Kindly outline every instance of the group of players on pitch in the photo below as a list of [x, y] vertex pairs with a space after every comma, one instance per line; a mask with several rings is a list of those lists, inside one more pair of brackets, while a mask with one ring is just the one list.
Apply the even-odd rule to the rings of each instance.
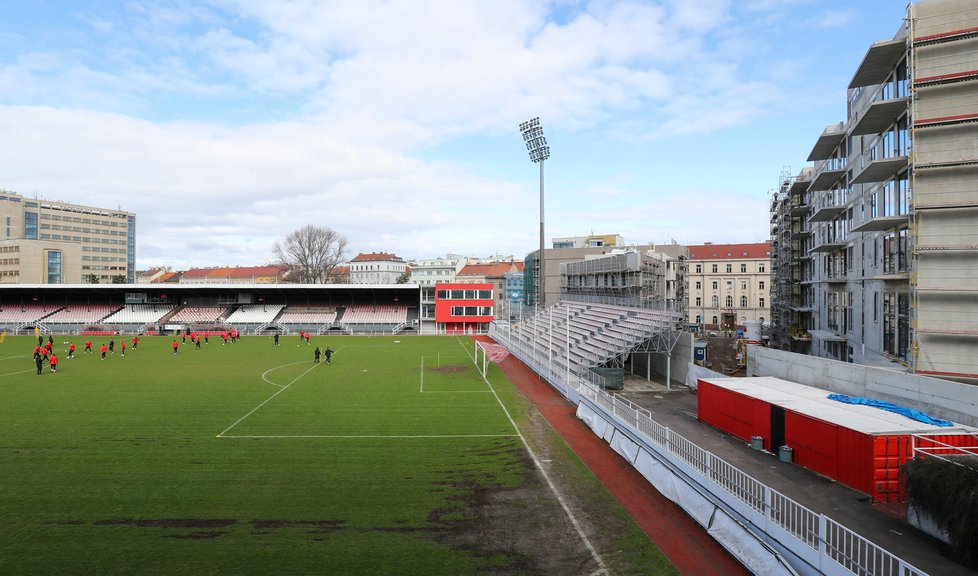
[[[53, 336], [49, 335], [46, 344], [42, 336], [38, 335], [38, 343], [35, 347], [33, 356], [37, 369], [37, 374], [42, 374], [44, 363], [49, 364], [51, 373], [56, 373], [59, 360], [53, 348]], [[186, 344], [188, 337], [197, 350], [201, 350], [201, 343], [208, 344], [211, 332], [198, 332], [183, 331], [182, 336], [182, 342]], [[222, 339], [222, 344], [235, 343], [240, 339], [241, 333], [234, 329], [218, 333]], [[326, 364], [330, 364], [333, 351], [328, 346], [324, 351], [317, 346], [314, 352], [314, 363], [320, 363], [320, 357], [324, 356]], [[108, 353], [115, 354], [115, 338], [110, 338], [108, 342], [100, 345], [99, 350], [102, 360], [106, 359]], [[67, 358], [73, 358], [76, 347], [74, 342], [68, 342]], [[304, 332], [299, 332], [300, 339], [310, 346], [311, 334]], [[86, 340], [84, 344], [84, 353], [93, 353], [93, 344], [91, 340]], [[131, 340], [131, 350], [138, 350], [139, 336], [133, 336]], [[121, 356], [125, 356], [127, 347], [125, 339], [120, 338], [120, 346]], [[171, 345], [173, 353], [177, 355], [180, 343], [175, 337]], [[279, 346], [279, 334], [274, 335], [275, 346]]]

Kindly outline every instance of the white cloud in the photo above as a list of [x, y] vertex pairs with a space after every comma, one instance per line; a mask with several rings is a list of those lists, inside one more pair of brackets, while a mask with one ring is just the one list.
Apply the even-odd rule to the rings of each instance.
[[[394, 251], [413, 258], [451, 252], [522, 254], [536, 245], [535, 182], [508, 181], [506, 169], [490, 163], [491, 177], [473, 175], [473, 166], [431, 151], [450, 142], [480, 139], [474, 146], [512, 145], [513, 162], [526, 163], [514, 126], [544, 110], [547, 129], [561, 132], [570, 145], [584, 128], [601, 138], [647, 145], [648, 155], [678, 136], [713, 133], [746, 124], [793, 98], [774, 78], [751, 61], [764, 47], [734, 3], [724, 0], [637, 2], [597, 0], [585, 4], [511, 0], [401, 0], [252, 2], [243, 0], [140, 2], [78, 16], [79, 30], [60, 44], [28, 46], [27, 37], [0, 30], [5, 46], [16, 48], [0, 56], [0, 123], [8, 148], [0, 158], [3, 187], [78, 203], [115, 206], [138, 213], [138, 265], [173, 264], [177, 266], [259, 263], [270, 259], [272, 243], [307, 222], [331, 226], [352, 240], [355, 249]], [[601, 174], [587, 192], [553, 207], [548, 236], [601, 228], [640, 240], [702, 236], [717, 227], [699, 214], [701, 196], [691, 201], [690, 190], [661, 189], [651, 180], [647, 194], [635, 173]], [[704, 190], [739, 230], [765, 229], [766, 217], [747, 214], [758, 202]], [[785, 8], [785, 3], [752, 6], [758, 19]], [[616, 202], [614, 211], [592, 206], [595, 197]], [[569, 170], [600, 171], [600, 160]]]

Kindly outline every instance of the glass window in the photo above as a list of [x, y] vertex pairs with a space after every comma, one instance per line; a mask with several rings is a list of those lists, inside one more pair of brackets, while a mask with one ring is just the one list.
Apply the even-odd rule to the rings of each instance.
[[718, 281], [712, 281], [712, 288], [713, 290], [717, 290], [718, 288]]
[[700, 306], [702, 305], [702, 301], [701, 297], [696, 297], [695, 300], [695, 306]]
[[726, 266], [725, 271], [726, 269], [726, 273], [732, 273], [732, 264], [727, 263]]
[[702, 265], [700, 264], [696, 264], [695, 268], [695, 272], [698, 273], [702, 273]]
[[746, 273], [747, 271], [747, 264], [743, 263], [740, 266], [740, 272], [742, 273]]
[[758, 272], [760, 273], [764, 273], [765, 271], [765, 265], [764, 263], [760, 263], [758, 266]]
[[718, 271], [718, 266], [717, 264], [713, 264], [712, 267], [712, 273], [717, 273]]
[[758, 285], [759, 290], [764, 290], [765, 288], [765, 283], [764, 281], [760, 281]]
[[38, 214], [35, 212], [24, 212], [24, 235], [25, 239], [31, 239], [35, 240], [38, 239]]
[[725, 303], [726, 307], [731, 308], [733, 307], [733, 296], [729, 295], [725, 297]]
[[477, 291], [469, 289], [464, 291], [464, 298], [467, 299], [475, 299]]
[[745, 309], [748, 305], [748, 299], [746, 295], [742, 295], [740, 299], [740, 306]]
[[49, 284], [60, 284], [62, 280], [62, 260], [60, 251], [49, 251], [47, 257], [47, 275]]
[[449, 299], [449, 291], [447, 290], [442, 289], [437, 291], [437, 296], [439, 300]]
[[464, 291], [462, 290], [451, 290], [451, 299], [458, 300], [464, 299]]
[[479, 290], [479, 299], [492, 299], [492, 291], [490, 290]]
[[698, 290], [702, 289], [701, 288], [701, 282], [699, 281], [698, 280], [695, 284], [695, 288]]

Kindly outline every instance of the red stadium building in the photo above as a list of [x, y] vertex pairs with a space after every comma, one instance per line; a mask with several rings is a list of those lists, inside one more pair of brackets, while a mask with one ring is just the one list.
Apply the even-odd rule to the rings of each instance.
[[489, 324], [493, 319], [493, 287], [491, 283], [445, 283], [436, 285], [435, 296], [435, 320], [438, 331], [448, 333], [474, 333], [488, 330]]

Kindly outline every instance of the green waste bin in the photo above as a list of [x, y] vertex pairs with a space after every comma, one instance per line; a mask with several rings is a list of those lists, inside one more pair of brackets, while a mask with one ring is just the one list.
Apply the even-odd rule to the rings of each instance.
[[779, 449], [779, 460], [783, 462], [789, 463], [793, 463], [793, 449], [788, 446], [781, 446]]

